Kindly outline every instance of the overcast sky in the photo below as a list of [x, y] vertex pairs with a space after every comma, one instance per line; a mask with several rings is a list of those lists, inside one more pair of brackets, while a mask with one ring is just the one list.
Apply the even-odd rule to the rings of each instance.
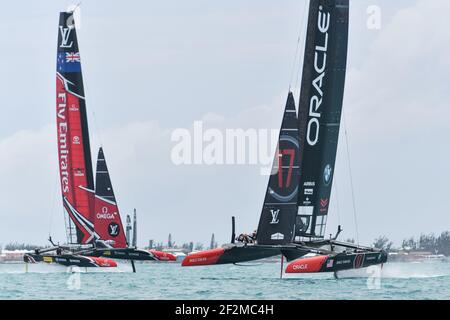
[[[238, 231], [251, 232], [257, 225], [267, 184], [267, 176], [260, 176], [260, 166], [175, 166], [171, 160], [171, 132], [177, 128], [192, 128], [194, 121], [201, 120], [210, 128], [279, 128], [291, 76], [297, 41], [306, 0], [146, 1], [82, 1], [79, 37], [93, 154], [99, 145], [103, 144], [119, 205], [123, 216], [136, 206], [139, 220], [139, 244], [144, 245], [151, 239], [165, 242], [170, 231], [176, 243], [191, 241], [208, 243], [212, 231], [220, 243], [229, 241], [231, 216], [236, 214]], [[384, 234], [399, 244], [404, 237], [450, 229], [449, 179], [450, 146], [450, 31], [447, 14], [450, 10], [450, 0], [358, 0], [351, 1], [348, 70], [344, 104], [355, 190], [360, 244], [371, 244], [375, 237]], [[0, 97], [2, 114], [0, 132], [0, 244], [14, 241], [44, 244], [50, 231], [56, 240], [65, 241], [64, 221], [58, 179], [55, 115], [55, 78], [58, 13], [73, 3], [69, 1], [17, 1], [4, 3], [0, 12]], [[335, 183], [327, 231], [333, 234], [340, 222], [344, 227], [343, 238], [356, 238], [345, 139], [341, 133]], [[369, 5], [379, 5], [382, 15], [381, 30], [369, 30], [366, 25]]]

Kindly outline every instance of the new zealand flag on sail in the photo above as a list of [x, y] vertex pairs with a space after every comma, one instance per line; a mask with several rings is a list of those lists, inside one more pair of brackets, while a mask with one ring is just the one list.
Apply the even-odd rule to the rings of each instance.
[[80, 56], [79, 52], [59, 52], [57, 55], [57, 71], [61, 73], [68, 72], [81, 72]]

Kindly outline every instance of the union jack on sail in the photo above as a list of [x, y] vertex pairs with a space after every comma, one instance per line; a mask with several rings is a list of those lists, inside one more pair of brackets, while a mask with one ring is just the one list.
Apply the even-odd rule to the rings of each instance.
[[80, 62], [80, 53], [78, 52], [66, 52], [66, 62]]

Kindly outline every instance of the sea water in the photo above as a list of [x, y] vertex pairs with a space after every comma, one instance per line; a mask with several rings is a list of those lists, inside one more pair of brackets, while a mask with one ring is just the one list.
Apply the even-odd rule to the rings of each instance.
[[25, 264], [0, 264], [0, 299], [161, 299], [277, 299], [288, 300], [313, 299], [450, 299], [450, 262], [430, 261], [415, 263], [386, 263], [382, 270], [373, 268], [368, 270], [362, 269], [357, 272], [341, 272], [337, 281], [332, 274], [286, 275], [280, 278], [280, 263], [253, 263], [242, 266], [226, 265], [203, 267], [181, 267], [179, 263], [136, 263], [137, 273], [132, 274], [130, 264], [121, 263], [118, 268], [110, 269], [92, 268], [88, 269], [66, 268], [61, 266], [40, 264], [29, 265], [27, 269]]

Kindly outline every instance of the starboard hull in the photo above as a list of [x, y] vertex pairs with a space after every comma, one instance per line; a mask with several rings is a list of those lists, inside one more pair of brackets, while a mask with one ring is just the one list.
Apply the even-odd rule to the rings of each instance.
[[138, 261], [176, 261], [176, 257], [170, 253], [154, 250], [146, 250], [130, 248], [116, 248], [112, 249], [95, 249], [85, 254], [95, 257], [105, 257], [113, 259], [133, 260]]
[[376, 265], [380, 265], [387, 262], [387, 254], [384, 250], [379, 252], [355, 253], [343, 253], [335, 255], [320, 255], [312, 257], [295, 260], [288, 265], [286, 269], [286, 273], [312, 273], [335, 272], [347, 270], [365, 268]]

